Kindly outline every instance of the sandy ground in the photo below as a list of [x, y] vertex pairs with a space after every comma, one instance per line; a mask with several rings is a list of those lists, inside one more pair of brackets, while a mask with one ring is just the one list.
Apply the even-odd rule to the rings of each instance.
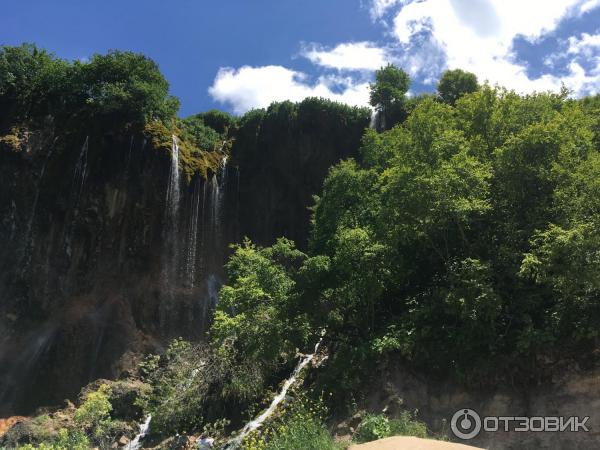
[[481, 448], [459, 444], [412, 437], [404, 437], [398, 436], [379, 440], [363, 444], [350, 446], [349, 450], [475, 450]]

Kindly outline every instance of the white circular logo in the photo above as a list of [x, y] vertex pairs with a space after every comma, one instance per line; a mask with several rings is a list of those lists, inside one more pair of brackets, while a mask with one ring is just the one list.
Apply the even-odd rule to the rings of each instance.
[[481, 430], [481, 419], [478, 413], [471, 409], [461, 409], [456, 411], [451, 420], [451, 429], [455, 436], [464, 440], [468, 440], [477, 436]]

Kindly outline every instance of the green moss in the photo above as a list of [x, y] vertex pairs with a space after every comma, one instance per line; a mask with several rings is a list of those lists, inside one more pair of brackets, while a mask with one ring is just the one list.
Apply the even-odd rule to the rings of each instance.
[[178, 136], [179, 158], [180, 169], [186, 183], [190, 183], [194, 175], [198, 174], [207, 180], [209, 173], [217, 172], [222, 159], [226, 155], [230, 153], [231, 142], [227, 140], [223, 148], [216, 151], [208, 151], [202, 150], [196, 147], [193, 142], [181, 137], [186, 135], [177, 127], [170, 129], [161, 122], [156, 121], [146, 125], [144, 131], [145, 135], [149, 140], [152, 148], [159, 152], [163, 152], [171, 158], [172, 146], [172, 135]]

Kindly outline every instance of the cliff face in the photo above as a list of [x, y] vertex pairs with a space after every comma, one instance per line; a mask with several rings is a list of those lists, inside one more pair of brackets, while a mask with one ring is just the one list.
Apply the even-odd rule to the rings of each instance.
[[[223, 251], [220, 242], [195, 240], [195, 249], [205, 246], [207, 258], [203, 259], [189, 249], [191, 211], [201, 218], [194, 233], [213, 233], [211, 216], [197, 209], [198, 195], [203, 194], [212, 200], [219, 186], [196, 175], [190, 183], [180, 182], [180, 201], [173, 221], [166, 221], [166, 195], [172, 156], [163, 148], [153, 148], [143, 134], [124, 134], [96, 133], [71, 137], [57, 136], [49, 129], [19, 133], [11, 148], [3, 147], [0, 168], [3, 180], [0, 195], [2, 255], [0, 353], [3, 382], [2, 407], [26, 411], [32, 406], [54, 402], [77, 391], [82, 384], [95, 377], [116, 375], [122, 365], [120, 361], [127, 351], [148, 350], [172, 336], [198, 337], [208, 318], [214, 281], [220, 275]], [[188, 276], [191, 271], [201, 281], [192, 283]]]
[[238, 222], [238, 237], [248, 236], [255, 242], [265, 245], [271, 245], [276, 237], [285, 236], [295, 241], [299, 248], [306, 248], [310, 224], [310, 212], [308, 208], [313, 204], [313, 196], [320, 193], [323, 181], [330, 167], [345, 158], [357, 157], [362, 135], [370, 120], [370, 110], [353, 108], [316, 99], [308, 99], [298, 104], [287, 102], [275, 104], [265, 111], [260, 110], [249, 114], [241, 121], [232, 150], [233, 163], [240, 166], [237, 205], [234, 217], [230, 219]]
[[[373, 383], [365, 389], [365, 403], [368, 409], [379, 412], [384, 408], [392, 413], [396, 410], [418, 410], [419, 417], [427, 423], [429, 429], [435, 433], [446, 434], [454, 441], [492, 450], [549, 449], [597, 449], [600, 443], [598, 431], [600, 412], [600, 401], [589, 394], [597, 392], [600, 385], [600, 371], [596, 368], [583, 370], [573, 363], [566, 362], [553, 376], [542, 383], [523, 383], [520, 387], [513, 384], [500, 385], [493, 388], [467, 387], [450, 379], [436, 379], [427, 373], [410, 370], [401, 363], [391, 364], [376, 376]], [[564, 417], [565, 422], [571, 417], [579, 417], [582, 422], [587, 415], [586, 425], [589, 430], [571, 431], [569, 427], [563, 432], [536, 431], [506, 432], [504, 422], [499, 422], [499, 428], [496, 432], [483, 430], [470, 440], [462, 441], [454, 436], [450, 430], [451, 419], [456, 412], [466, 408], [473, 409], [482, 418], [491, 417], [488, 427], [493, 429], [495, 417], [521, 418], [526, 417]], [[510, 430], [525, 426], [509, 419]], [[537, 419], [531, 423], [531, 427], [541, 427]]]
[[[243, 124], [231, 136], [236, 140], [228, 163], [226, 151], [206, 154], [200, 163], [192, 158], [183, 141], [172, 145], [170, 135], [157, 136], [155, 132], [112, 131], [100, 126], [89, 129], [57, 131], [50, 120], [34, 127], [20, 126], [4, 133], [0, 145], [0, 415], [30, 412], [39, 405], [53, 405], [77, 393], [81, 386], [98, 377], [114, 377], [133, 365], [139, 352], [157, 351], [172, 337], [200, 339], [209, 321], [223, 273], [228, 244], [247, 236], [260, 243], [268, 243], [282, 234], [306, 243], [310, 205], [330, 165], [344, 157], [356, 154], [368, 114], [348, 118], [341, 113], [337, 104], [321, 112], [337, 117], [324, 121], [305, 112], [298, 114], [272, 114], [272, 107], [256, 121]], [[290, 106], [296, 112], [308, 108], [304, 103]]]

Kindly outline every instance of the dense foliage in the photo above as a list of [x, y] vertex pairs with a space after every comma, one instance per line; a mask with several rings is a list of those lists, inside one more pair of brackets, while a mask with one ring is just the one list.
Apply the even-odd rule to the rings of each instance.
[[9, 120], [15, 122], [44, 118], [49, 115], [56, 121], [76, 120], [80, 121], [105, 120], [128, 123], [139, 126], [152, 120], [168, 121], [174, 117], [178, 108], [178, 100], [168, 95], [169, 85], [153, 61], [142, 55], [129, 52], [113, 51], [105, 55], [94, 55], [87, 61], [66, 62], [32, 45], [25, 44], [19, 47], [0, 47], [0, 109], [4, 112], [2, 125], [6, 126]]
[[405, 122], [382, 134], [370, 129], [365, 135], [360, 159], [345, 161], [332, 168], [314, 208], [310, 255], [297, 254], [290, 242], [280, 241], [273, 248], [259, 249], [248, 243], [236, 250], [229, 264], [229, 285], [223, 288], [213, 330], [218, 345], [236, 353], [247, 364], [253, 360], [267, 375], [292, 358], [294, 346], [307, 349], [317, 330], [326, 329], [332, 357], [320, 382], [345, 393], [378, 363], [393, 355], [433, 371], [449, 372], [468, 378], [486, 372], [488, 381], [520, 370], [529, 378], [557, 359], [585, 354], [594, 348], [600, 317], [600, 216], [598, 211], [600, 156], [595, 145], [597, 120], [588, 102], [569, 101], [563, 93], [521, 96], [509, 91], [485, 86], [478, 91], [461, 96], [453, 107], [431, 97], [420, 100]]
[[102, 450], [109, 450], [120, 435], [129, 430], [125, 423], [111, 418], [112, 407], [111, 402], [111, 389], [107, 384], [103, 384], [96, 390], [88, 392], [83, 399], [81, 404], [76, 410], [69, 410], [61, 416], [52, 418], [47, 415], [42, 415], [35, 418], [29, 426], [30, 436], [36, 436], [36, 440], [43, 437], [44, 441], [38, 445], [30, 444], [18, 447], [25, 450], [85, 450], [93, 447]]
[[456, 101], [465, 94], [476, 92], [479, 88], [478, 80], [475, 74], [463, 71], [464, 70], [459, 69], [445, 71], [441, 78], [437, 88], [439, 96], [442, 101], [451, 105], [455, 105]]
[[[331, 166], [319, 196], [314, 199], [308, 249], [283, 237], [267, 248], [248, 241], [234, 247], [226, 268], [229, 282], [222, 289], [207, 343], [199, 347], [176, 339], [162, 356], [149, 356], [140, 367], [141, 376], [152, 388], [138, 402], [145, 412], [153, 414], [153, 432], [164, 434], [205, 429], [222, 431], [230, 417], [239, 424], [292, 369], [299, 354], [310, 353], [324, 330], [329, 359], [314, 381], [343, 402], [376, 368], [396, 359], [415, 367], [481, 381], [523, 374], [522, 381], [534, 377], [564, 358], [583, 358], [597, 347], [600, 316], [600, 96], [572, 101], [565, 92], [523, 95], [477, 83], [475, 75], [458, 70], [444, 73], [436, 94], [407, 97], [410, 81], [405, 71], [390, 65], [377, 72], [370, 101], [382, 118], [382, 126], [364, 131], [371, 111], [312, 97], [299, 103], [281, 102], [236, 118], [216, 110], [176, 120], [177, 105], [155, 63], [141, 55], [117, 51], [70, 64], [30, 45], [0, 48], [0, 131], [33, 120], [61, 123], [115, 123], [144, 130], [154, 147], [170, 150], [172, 128], [181, 132], [181, 165], [187, 178], [220, 162], [228, 138], [235, 137], [233, 158], [247, 170], [243, 177], [266, 191], [244, 192], [242, 183], [240, 214], [267, 216], [243, 195], [265, 198], [273, 194], [295, 203], [287, 209], [295, 211], [307, 202], [301, 195], [321, 190], [299, 168]], [[103, 388], [88, 395], [73, 417], [78, 429], [61, 431], [53, 448], [82, 448], [91, 443], [103, 447], [114, 439], [109, 393]], [[247, 448], [337, 448], [323, 425], [324, 419], [299, 408], [283, 415], [266, 440], [247, 442]], [[405, 433], [425, 436], [426, 428], [406, 413], [397, 419], [369, 415], [355, 435], [358, 441]], [[360, 153], [349, 147], [363, 135]], [[273, 166], [286, 168], [273, 176]]]
[[375, 82], [370, 85], [370, 103], [378, 113], [380, 122], [377, 127], [379, 129], [388, 129], [400, 122], [404, 121], [407, 115], [407, 95], [410, 85], [410, 79], [407, 73], [391, 64], [386, 66], [375, 72]]

